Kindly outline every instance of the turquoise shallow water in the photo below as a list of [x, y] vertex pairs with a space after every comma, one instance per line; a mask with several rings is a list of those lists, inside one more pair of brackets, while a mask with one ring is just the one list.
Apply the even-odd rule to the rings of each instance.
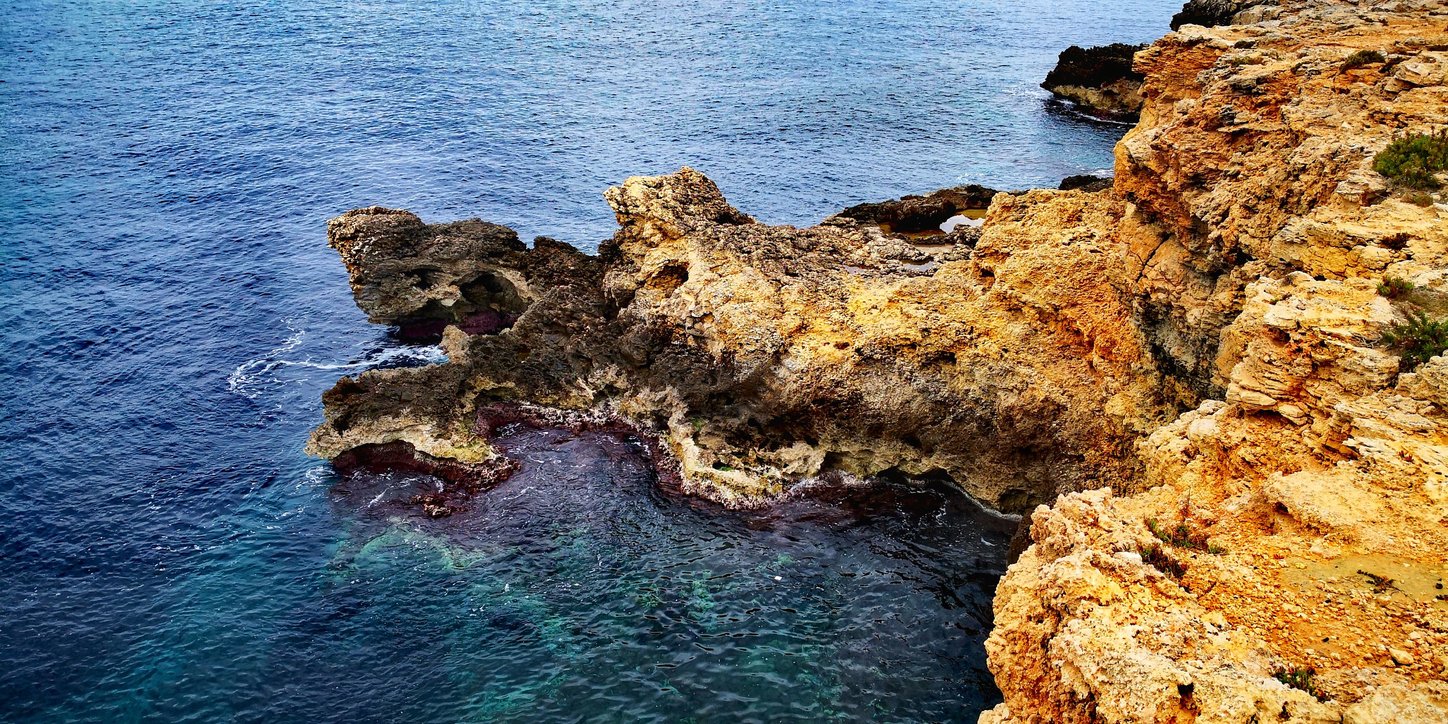
[[476, 215], [592, 248], [613, 226], [599, 192], [628, 175], [693, 165], [714, 177], [736, 205], [768, 222], [806, 224], [853, 203], [972, 181], [1005, 187], [1053, 184], [1062, 176], [1107, 167], [1119, 127], [1094, 125], [1052, 107], [1036, 86], [1064, 44], [1147, 40], [1163, 32], [1174, 3], [890, 2], [369, 3], [6, 2], [0, 32], [0, 471], [0, 719], [17, 721], [416, 720], [968, 720], [993, 700], [980, 646], [1004, 552], [1002, 524], [946, 489], [825, 491], [766, 513], [729, 514], [660, 492], [627, 439], [519, 429], [514, 444], [525, 472], [453, 519], [425, 521], [392, 502], [428, 480], [398, 475], [344, 481], [300, 451], [323, 390], [344, 373], [438, 360], [434, 349], [404, 347], [361, 318], [323, 233], [326, 217], [373, 202], [415, 209], [430, 221]]

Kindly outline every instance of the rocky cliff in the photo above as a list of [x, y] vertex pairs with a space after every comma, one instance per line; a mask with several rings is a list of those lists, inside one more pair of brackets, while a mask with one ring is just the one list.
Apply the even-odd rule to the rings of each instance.
[[[1129, 262], [1143, 334], [1162, 372], [1189, 385], [1205, 401], [1137, 443], [1146, 493], [1101, 490], [1070, 495], [1033, 513], [1033, 544], [999, 586], [988, 654], [1007, 701], [983, 722], [1184, 721], [1448, 721], [1448, 397], [1448, 360], [1440, 356], [1412, 370], [1382, 341], [1387, 330], [1418, 310], [1441, 315], [1448, 264], [1448, 210], [1441, 199], [1393, 187], [1372, 169], [1372, 158], [1397, 135], [1427, 131], [1448, 119], [1448, 6], [1424, 3], [1297, 3], [1254, 7], [1235, 24], [1208, 29], [1188, 24], [1136, 56], [1145, 98], [1141, 122], [1118, 146], [1116, 190], [1124, 209], [1116, 235]], [[1385, 278], [1412, 280], [1416, 291], [1391, 299], [1378, 292]]]
[[1295, 0], [1278, 4], [1201, 4], [1233, 24], [1185, 25], [1135, 56], [1143, 100], [1140, 123], [1118, 146], [1115, 184], [1108, 189], [993, 194], [981, 228], [938, 233], [930, 225], [983, 204], [988, 191], [968, 188], [850, 210], [807, 229], [762, 225], [734, 207], [697, 171], [629, 180], [606, 193], [620, 227], [595, 257], [544, 237], [526, 248], [510, 230], [480, 221], [428, 225], [405, 211], [365, 208], [331, 221], [328, 238], [346, 263], [360, 307], [415, 339], [441, 338], [447, 364], [364, 373], [331, 389], [309, 450], [346, 466], [401, 466], [437, 472], [451, 487], [418, 503], [440, 516], [511, 471], [488, 441], [495, 427], [517, 420], [631, 427], [649, 436], [666, 481], [732, 506], [762, 505], [812, 481], [897, 475], [945, 478], [999, 509], [1030, 512], [1032, 544], [1000, 584], [988, 654], [1005, 700], [985, 721], [1434, 721], [1448, 711], [1448, 591], [1448, 358], [1411, 367], [1386, 339], [1411, 313], [1448, 313], [1448, 210], [1441, 195], [1399, 188], [1373, 170], [1373, 157], [1399, 135], [1431, 130], [1448, 120], [1448, 9], [1441, 0], [1354, 4]]

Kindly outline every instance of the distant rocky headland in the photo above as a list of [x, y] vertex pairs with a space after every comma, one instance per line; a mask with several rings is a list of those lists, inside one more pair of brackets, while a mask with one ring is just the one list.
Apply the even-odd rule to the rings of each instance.
[[1087, 48], [1072, 46], [1061, 53], [1057, 65], [1040, 85], [1057, 97], [1068, 101], [1089, 114], [1111, 120], [1137, 120], [1142, 104], [1141, 87], [1145, 77], [1133, 68], [1135, 54], [1147, 46], [1119, 44]]
[[429, 225], [409, 212], [376, 207], [351, 211], [328, 223], [360, 308], [409, 339], [441, 341], [448, 363], [345, 377], [324, 396], [325, 418], [308, 447], [343, 468], [408, 468], [436, 473], [449, 487], [415, 502], [442, 517], [513, 470], [489, 438], [504, 423], [626, 427], [644, 436], [665, 483], [730, 506], [764, 506], [816, 480], [848, 485], [880, 474], [947, 480], [998, 510], [1025, 514], [1023, 553], [999, 585], [988, 654], [1005, 701], [982, 722], [1441, 722], [1448, 713], [1448, 363], [1448, 214], [1440, 173], [1448, 168], [1448, 7], [1444, 0], [1226, 2], [1190, 2], [1156, 44], [1071, 53], [1096, 69], [1058, 70], [1056, 86], [1097, 90], [1075, 100], [1128, 107], [1140, 120], [1116, 147], [1115, 180], [1070, 179], [1061, 189], [1003, 192], [971, 186], [848, 209], [809, 228], [763, 225], [735, 207], [698, 171], [629, 179], [605, 194], [620, 227], [594, 256], [544, 237], [527, 247], [511, 229], [478, 220]]

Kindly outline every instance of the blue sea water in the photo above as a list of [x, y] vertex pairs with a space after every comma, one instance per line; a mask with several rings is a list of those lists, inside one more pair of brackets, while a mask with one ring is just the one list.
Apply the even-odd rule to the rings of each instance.
[[629, 438], [519, 429], [508, 440], [524, 471], [454, 518], [427, 522], [395, 502], [426, 480], [393, 474], [344, 480], [300, 449], [320, 415], [319, 394], [339, 376], [381, 366], [437, 362], [436, 350], [401, 346], [352, 306], [342, 268], [323, 241], [326, 218], [371, 203], [411, 208], [430, 221], [477, 216], [592, 248], [613, 229], [600, 191], [630, 175], [694, 166], [713, 177], [737, 206], [767, 222], [807, 224], [847, 205], [972, 181], [1005, 188], [1054, 184], [1062, 176], [1106, 168], [1120, 128], [1090, 123], [1052, 107], [1036, 86], [1064, 45], [1147, 41], [1165, 32], [1171, 0], [690, 2], [144, 2], [6, 2], [0, 17], [0, 636], [0, 721], [652, 721], [795, 720], [969, 721], [995, 699], [981, 649], [1009, 527], [945, 488], [887, 485], [849, 500], [831, 494], [752, 514], [723, 512], [660, 492]]

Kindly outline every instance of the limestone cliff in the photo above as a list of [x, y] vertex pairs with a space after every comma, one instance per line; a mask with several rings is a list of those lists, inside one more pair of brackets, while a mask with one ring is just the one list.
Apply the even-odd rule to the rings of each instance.
[[[1143, 332], [1162, 369], [1210, 399], [1139, 442], [1146, 492], [1128, 496], [1104, 490], [1068, 496], [1033, 513], [1032, 545], [998, 588], [989, 660], [1007, 701], [983, 722], [1184, 721], [1448, 721], [1448, 433], [1448, 359], [1439, 357], [1410, 372], [1383, 343], [1384, 332], [1414, 307], [1441, 311], [1448, 266], [1448, 213], [1442, 201], [1393, 189], [1370, 165], [1395, 134], [1426, 131], [1448, 119], [1448, 6], [1422, 3], [1290, 3], [1252, 8], [1263, 20], [1211, 28], [1187, 25], [1136, 56], [1146, 76], [1142, 122], [1118, 145], [1116, 190], [1125, 205], [1119, 237], [1135, 281]], [[1377, 292], [1387, 275], [1416, 283], [1414, 299], [1390, 300]], [[1380, 51], [1381, 61], [1361, 65], [1344, 61], [1360, 50]]]

